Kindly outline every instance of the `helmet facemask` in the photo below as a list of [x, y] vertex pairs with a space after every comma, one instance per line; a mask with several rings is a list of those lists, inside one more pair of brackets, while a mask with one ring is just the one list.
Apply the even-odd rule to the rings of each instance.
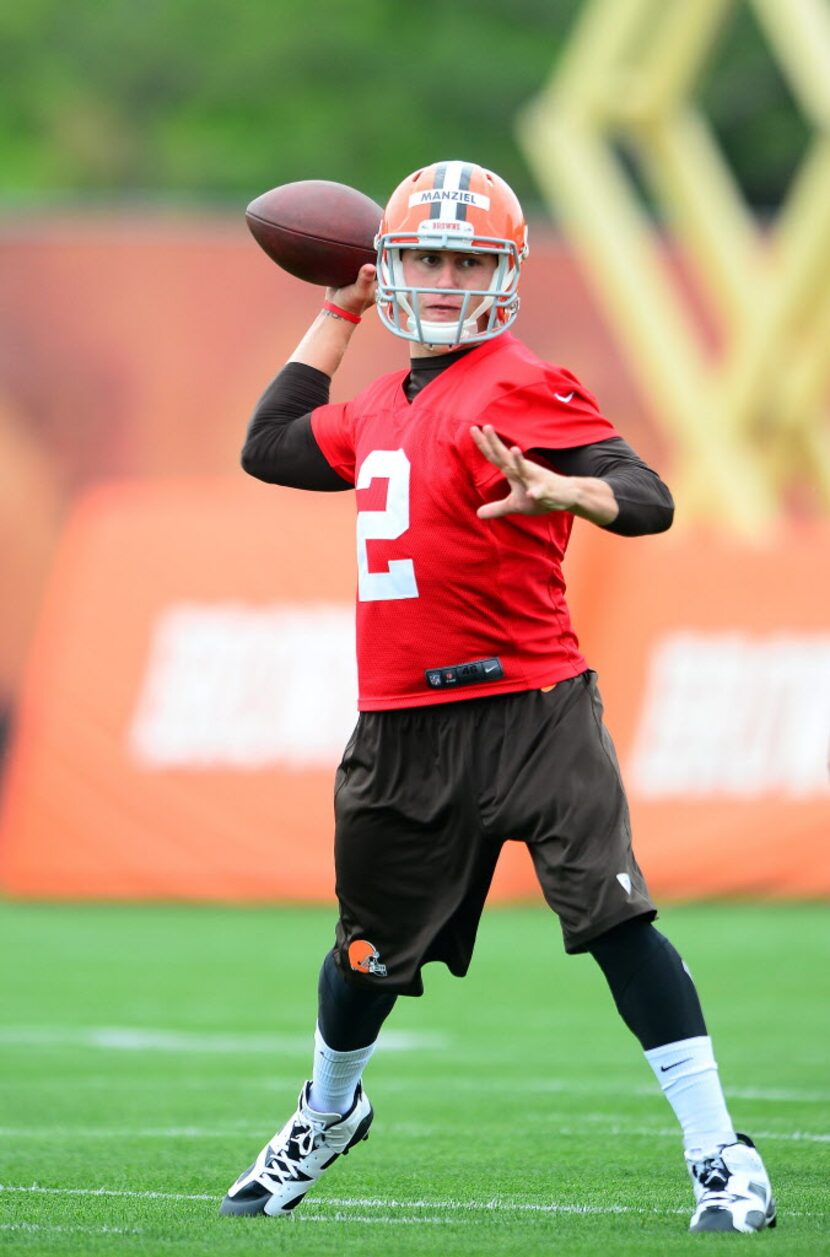
[[[520, 258], [515, 242], [499, 237], [477, 237], [468, 243], [459, 237], [458, 230], [436, 230], [441, 225], [429, 223], [429, 230], [420, 230], [416, 237], [387, 232], [377, 238], [377, 305], [379, 316], [386, 327], [399, 337], [429, 346], [457, 346], [481, 342], [499, 335], [515, 320], [519, 308], [518, 287]], [[438, 288], [412, 284], [405, 279], [403, 255], [406, 251], [439, 252], [446, 251], [494, 255], [498, 259], [487, 289]], [[458, 320], [437, 322], [424, 320], [420, 314], [420, 299], [428, 294], [461, 299]]]
[[[397, 336], [430, 347], [454, 347], [489, 340], [507, 329], [515, 320], [519, 305], [517, 290], [521, 264], [527, 254], [527, 226], [517, 197], [501, 177], [474, 163], [447, 159], [419, 169], [402, 181], [387, 203], [375, 243], [377, 250], [377, 307], [382, 323]], [[429, 285], [430, 275], [414, 277], [421, 282], [408, 282], [403, 270], [406, 252], [414, 250], [436, 254], [444, 252], [495, 255], [497, 260], [493, 274], [487, 280], [487, 288], [437, 288]], [[449, 297], [459, 306], [458, 318], [424, 319], [420, 309], [438, 296]]]

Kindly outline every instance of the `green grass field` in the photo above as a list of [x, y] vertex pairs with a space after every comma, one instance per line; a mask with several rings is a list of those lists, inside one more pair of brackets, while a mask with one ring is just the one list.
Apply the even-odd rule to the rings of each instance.
[[674, 1119], [636, 1045], [618, 1019], [602, 978], [589, 957], [564, 957], [555, 920], [541, 907], [491, 910], [485, 915], [471, 974], [461, 983], [432, 965], [424, 999], [400, 1001], [366, 1079], [377, 1114], [371, 1138], [336, 1165], [292, 1220], [220, 1218], [216, 1212], [225, 1188], [293, 1109], [310, 1058], [317, 968], [332, 935], [333, 913], [319, 909], [0, 904], [0, 1058], [0, 1248], [11, 1253], [162, 1255], [290, 1253], [404, 1257], [409, 1254], [604, 1254], [661, 1255], [750, 1246], [789, 1256], [830, 1253], [830, 1049], [828, 909], [820, 906], [717, 905], [669, 908], [661, 922], [691, 965], [702, 993], [736, 1125], [756, 1138], [778, 1189], [779, 1228], [754, 1237], [686, 1234], [691, 1198]]

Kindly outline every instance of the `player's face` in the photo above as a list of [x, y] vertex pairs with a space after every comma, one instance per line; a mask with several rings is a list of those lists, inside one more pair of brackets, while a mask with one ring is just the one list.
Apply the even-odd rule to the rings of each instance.
[[431, 288], [449, 291], [423, 294], [418, 298], [420, 317], [430, 323], [457, 321], [463, 298], [448, 290], [485, 290], [489, 288], [499, 258], [493, 254], [480, 254], [447, 250], [423, 251], [413, 249], [402, 252], [403, 269], [405, 282], [415, 288]]

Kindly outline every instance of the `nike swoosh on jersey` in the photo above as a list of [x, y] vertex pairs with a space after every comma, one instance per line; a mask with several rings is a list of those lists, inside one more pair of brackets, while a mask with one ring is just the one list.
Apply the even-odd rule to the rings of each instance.
[[574, 392], [572, 391], [566, 394], [561, 394], [557, 392], [554, 395], [556, 399], [563, 403], [568, 403], [572, 400], [574, 396]]

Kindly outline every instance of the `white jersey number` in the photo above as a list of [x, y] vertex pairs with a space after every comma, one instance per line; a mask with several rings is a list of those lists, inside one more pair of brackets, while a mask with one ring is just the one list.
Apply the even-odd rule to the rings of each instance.
[[373, 572], [368, 571], [367, 541], [372, 540], [396, 540], [409, 529], [410, 462], [402, 449], [372, 451], [361, 464], [355, 489], [366, 489], [375, 479], [388, 479], [386, 505], [383, 510], [358, 511], [357, 523], [358, 595], [360, 601], [379, 601], [419, 597], [412, 558], [389, 560], [387, 571]]

